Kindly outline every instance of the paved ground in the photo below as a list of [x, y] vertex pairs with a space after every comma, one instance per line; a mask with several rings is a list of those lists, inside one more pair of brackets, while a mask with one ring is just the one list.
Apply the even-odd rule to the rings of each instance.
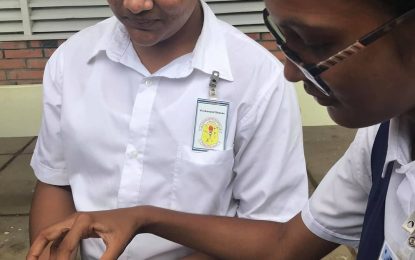
[[28, 240], [28, 215], [31, 197], [35, 180], [29, 166], [29, 161], [33, 150], [34, 138], [15, 138], [11, 139], [0, 138], [0, 259], [5, 260], [24, 259], [27, 250]]
[[[0, 138], [0, 260], [7, 260], [24, 259], [28, 246], [28, 215], [31, 197], [35, 181], [29, 164], [35, 141], [33, 137], [27, 138]], [[305, 150], [309, 174], [310, 188], [311, 193], [332, 164], [341, 156], [354, 136], [355, 131], [335, 126], [330, 126], [326, 127], [304, 127], [304, 136]], [[324, 259], [325, 260], [353, 260], [354, 258], [350, 252], [346, 247], [340, 247]]]

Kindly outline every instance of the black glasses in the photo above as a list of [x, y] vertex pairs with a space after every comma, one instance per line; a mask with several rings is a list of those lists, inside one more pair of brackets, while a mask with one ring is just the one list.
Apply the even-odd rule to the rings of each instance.
[[297, 54], [287, 46], [286, 40], [280, 28], [271, 20], [267, 9], [263, 9], [263, 18], [266, 26], [276, 40], [278, 46], [289, 60], [298, 67], [298, 68], [305, 76], [309, 80], [325, 95], [329, 97], [330, 90], [327, 84], [321, 79], [320, 74], [349, 57], [360, 51], [389, 32], [395, 27], [411, 16], [415, 14], [415, 9], [412, 9], [398, 17], [390, 20], [364, 36], [351, 45], [340, 51], [327, 59], [317, 63], [313, 64], [303, 62]]

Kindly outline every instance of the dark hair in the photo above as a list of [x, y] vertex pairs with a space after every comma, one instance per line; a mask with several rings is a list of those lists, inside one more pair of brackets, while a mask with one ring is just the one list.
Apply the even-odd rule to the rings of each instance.
[[414, 8], [415, 8], [415, 0], [380, 0], [380, 2], [384, 5], [392, 12], [396, 14], [401, 14]]

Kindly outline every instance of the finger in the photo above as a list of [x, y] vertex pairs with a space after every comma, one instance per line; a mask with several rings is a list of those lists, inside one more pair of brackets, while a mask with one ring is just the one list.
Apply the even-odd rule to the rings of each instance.
[[26, 260], [34, 260], [39, 258], [43, 252], [50, 242], [58, 238], [64, 234], [69, 230], [72, 225], [75, 218], [73, 215], [65, 220], [59, 223], [53, 225], [47, 228], [40, 232], [34, 241], [27, 255]]
[[102, 232], [101, 230], [105, 229], [98, 224], [94, 226], [95, 232], [101, 237], [106, 246], [106, 249], [104, 253], [101, 257], [100, 259], [103, 260], [109, 260], [118, 259], [119, 257], [124, 251], [126, 247], [132, 239], [134, 237], [124, 236], [126, 237], [122, 236], [120, 238], [120, 234], [115, 232]]
[[62, 241], [57, 251], [57, 255], [58, 259], [69, 259], [71, 255], [78, 246], [81, 239], [89, 237], [92, 235], [91, 229], [92, 223], [92, 217], [87, 214], [79, 214], [76, 219], [71, 229], [66, 235]]
[[100, 260], [111, 260], [118, 259], [125, 249], [125, 246], [127, 245], [119, 245], [121, 244], [116, 245], [113, 241], [111, 242], [104, 241], [106, 245], [106, 249], [104, 253], [101, 257]]
[[38, 259], [44, 250], [48, 245], [51, 241], [53, 241], [58, 238], [65, 235], [68, 231], [70, 229], [65, 226], [60, 227], [59, 225], [55, 225], [48, 228], [43, 231], [38, 235], [30, 248], [30, 249], [26, 258], [28, 260], [33, 260]]
[[49, 256], [48, 260], [55, 260], [59, 259], [57, 257], [57, 253], [58, 245], [54, 245], [52, 244], [50, 248], [49, 255]]
[[64, 232], [60, 237], [53, 241], [49, 249], [49, 260], [56, 260], [57, 258], [57, 251], [61, 242], [62, 242], [64, 238], [67, 233], [68, 232]]
[[154, 4], [152, 0], [145, 0], [144, 4], [144, 8], [142, 9], [146, 10], [150, 10], [152, 9]]

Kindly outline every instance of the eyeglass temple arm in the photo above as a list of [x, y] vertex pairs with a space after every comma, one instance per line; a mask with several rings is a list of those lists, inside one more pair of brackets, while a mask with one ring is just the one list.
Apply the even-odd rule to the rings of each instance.
[[351, 45], [345, 49], [332, 56], [325, 60], [319, 63], [310, 69], [313, 73], [320, 73], [324, 71], [345, 59], [345, 58], [349, 57], [362, 50], [367, 46], [380, 38], [389, 32], [395, 27], [400, 24], [405, 20], [415, 13], [415, 9], [411, 9], [411, 10], [396, 18], [390, 20], [385, 23], [373, 31], [364, 36]]
[[320, 73], [337, 64], [338, 63], [360, 51], [366, 47], [366, 46], [359, 41], [356, 41], [356, 42], [345, 49], [332, 56], [327, 59], [316, 64], [314, 68], [310, 68], [310, 70], [314, 73]]

